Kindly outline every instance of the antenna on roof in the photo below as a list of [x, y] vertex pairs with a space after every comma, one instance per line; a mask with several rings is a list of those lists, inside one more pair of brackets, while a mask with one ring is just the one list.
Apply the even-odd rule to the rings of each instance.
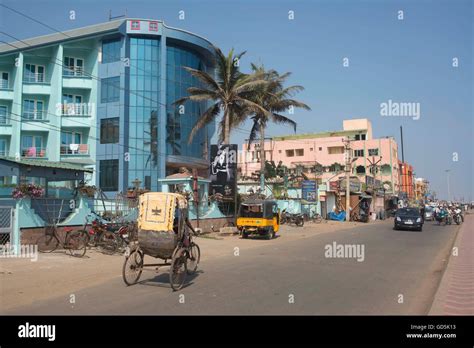
[[109, 21], [120, 18], [126, 18], [127, 16], [127, 9], [125, 9], [125, 14], [117, 16], [112, 16], [112, 10], [109, 10]]

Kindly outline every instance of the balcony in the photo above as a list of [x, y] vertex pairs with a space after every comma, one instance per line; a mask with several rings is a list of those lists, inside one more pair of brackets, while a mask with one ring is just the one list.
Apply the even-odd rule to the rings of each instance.
[[91, 78], [90, 76], [85, 73], [83, 67], [76, 66], [73, 66], [69, 67], [63, 67], [63, 77], [70, 77], [87, 78]]
[[8, 157], [9, 153], [7, 149], [4, 149], [0, 150], [0, 157]]
[[40, 159], [47, 158], [46, 153], [46, 148], [34, 147], [28, 147], [26, 148], [22, 148], [21, 151], [22, 157], [27, 158], [35, 158]]
[[85, 156], [89, 155], [89, 148], [88, 144], [67, 144], [65, 145], [61, 145], [60, 150], [61, 157], [62, 156]]
[[62, 105], [62, 116], [78, 116], [87, 117], [92, 115], [92, 108], [90, 104], [86, 103], [65, 103], [63, 104]]
[[1, 79], [0, 82], [0, 89], [3, 90], [9, 90], [11, 89], [9, 80], [7, 80]]
[[43, 110], [36, 110], [32, 111], [23, 111], [22, 118], [23, 121], [46, 121], [47, 119], [47, 112]]
[[68, 68], [63, 68], [63, 87], [66, 88], [91, 89], [93, 86], [92, 77], [83, 70], [83, 67], [70, 67]]
[[46, 81], [46, 77], [44, 73], [26, 73], [23, 78], [23, 82], [29, 84], [50, 84], [48, 83], [50, 82]]
[[7, 126], [11, 124], [11, 115], [6, 115], [2, 114], [1, 116], [0, 114], [0, 127], [3, 126]]

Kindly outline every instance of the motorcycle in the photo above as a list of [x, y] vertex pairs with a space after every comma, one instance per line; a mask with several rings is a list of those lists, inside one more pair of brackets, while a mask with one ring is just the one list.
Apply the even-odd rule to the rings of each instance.
[[452, 218], [448, 211], [444, 210], [442, 210], [436, 214], [435, 215], [435, 219], [440, 226], [443, 221], [445, 225], [450, 225], [452, 222]]
[[463, 222], [463, 218], [461, 209], [457, 208], [459, 209], [455, 209], [453, 213], [453, 221], [458, 225], [459, 225]]
[[300, 227], [304, 225], [304, 215], [302, 214], [293, 214], [288, 212], [284, 209], [281, 214], [281, 218], [280, 223], [283, 224], [287, 223], [288, 224], [295, 224], [295, 225]]

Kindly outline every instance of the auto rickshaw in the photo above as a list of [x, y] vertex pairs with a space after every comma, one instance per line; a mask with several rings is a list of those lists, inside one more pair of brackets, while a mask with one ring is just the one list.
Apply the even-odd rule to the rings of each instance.
[[255, 199], [253, 200], [248, 200], [241, 203], [239, 213], [237, 220], [237, 226], [241, 234], [242, 238], [247, 238], [251, 234], [256, 234], [266, 236], [267, 239], [271, 239], [275, 237], [276, 232], [278, 232], [280, 224], [280, 216], [278, 207], [276, 201]]
[[[139, 195], [138, 234], [138, 241], [128, 246], [125, 253], [125, 260], [122, 272], [124, 282], [128, 285], [132, 285], [138, 282], [144, 267], [157, 267], [169, 265], [169, 277], [172, 290], [180, 290], [185, 281], [186, 274], [193, 274], [197, 269], [200, 258], [200, 250], [198, 245], [193, 242], [192, 236], [195, 232], [188, 219], [188, 203], [184, 196], [174, 193], [151, 192]], [[145, 264], [144, 259], [145, 255], [164, 260], [164, 263]]]

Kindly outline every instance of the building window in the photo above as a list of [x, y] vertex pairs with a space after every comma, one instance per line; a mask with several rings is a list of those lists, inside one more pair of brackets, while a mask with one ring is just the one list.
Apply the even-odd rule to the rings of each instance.
[[109, 118], [101, 119], [100, 132], [100, 143], [103, 144], [118, 143], [119, 141], [119, 118], [117, 117], [115, 118]]
[[110, 77], [112, 78], [107, 78], [101, 79], [101, 102], [104, 103], [112, 102], [116, 102], [120, 100], [120, 77]]
[[321, 151], [322, 151], [322, 147], [319, 147], [318, 150]]
[[131, 30], [140, 30], [140, 21], [131, 21]]
[[149, 31], [156, 31], [154, 32], [158, 31], [158, 22], [149, 22]]
[[366, 171], [364, 166], [360, 165], [355, 168], [356, 169], [356, 173], [359, 174], [365, 174]]
[[63, 75], [66, 76], [83, 76], [84, 74], [84, 60], [81, 58], [68, 57], [64, 57], [63, 71]]
[[294, 155], [294, 150], [286, 150], [285, 153], [286, 151], [286, 156], [289, 157], [294, 157], [295, 153]]
[[6, 106], [1, 106], [0, 104], [0, 125], [4, 125], [9, 123], [8, 107]]
[[371, 156], [376, 156], [380, 155], [378, 154], [378, 150], [377, 148], [375, 149], [368, 149], [368, 155]]
[[6, 139], [0, 139], [0, 156], [8, 156], [8, 147], [7, 149], [8, 144]]
[[109, 63], [119, 61], [121, 56], [121, 39], [118, 39], [114, 40], [104, 41], [102, 44], [102, 63]]
[[282, 153], [282, 151], [280, 150], [278, 150], [278, 153]]
[[0, 72], [0, 89], [8, 89], [9, 87], [9, 73], [7, 72]]
[[42, 120], [46, 119], [46, 113], [44, 110], [44, 102], [41, 100], [24, 100], [23, 103], [23, 119], [32, 120]]
[[45, 142], [43, 136], [29, 135], [24, 135], [21, 139], [21, 148], [23, 157], [46, 157], [46, 150], [44, 146]]
[[304, 149], [297, 149], [295, 150], [296, 156], [304, 156]]
[[336, 146], [332, 147], [328, 147], [328, 154], [343, 154], [344, 152], [344, 146]]
[[354, 150], [354, 157], [364, 157], [364, 150], [362, 149], [360, 150]]
[[310, 151], [313, 151], [313, 148], [311, 146]]
[[25, 64], [24, 81], [24, 82], [31, 83], [44, 83], [45, 81], [45, 67], [40, 65], [30, 64]]
[[119, 163], [118, 159], [113, 160], [99, 160], [99, 182], [100, 188], [104, 191], [118, 191], [119, 169]]

